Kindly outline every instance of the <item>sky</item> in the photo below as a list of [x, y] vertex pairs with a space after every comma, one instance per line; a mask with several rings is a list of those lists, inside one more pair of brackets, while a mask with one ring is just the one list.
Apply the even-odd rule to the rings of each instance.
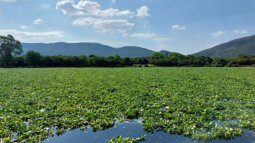
[[192, 54], [224, 42], [237, 38], [255, 34], [255, 0], [0, 0], [0, 35], [5, 35], [10, 34], [22, 42], [27, 42], [31, 43], [40, 42], [46, 43], [59, 42], [95, 42], [115, 47], [130, 46], [139, 46], [156, 51], [165, 50], [177, 52], [184, 54]]

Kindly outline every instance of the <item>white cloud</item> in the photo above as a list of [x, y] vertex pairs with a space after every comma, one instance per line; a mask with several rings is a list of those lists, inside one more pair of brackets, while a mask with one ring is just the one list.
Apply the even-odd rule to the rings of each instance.
[[90, 17], [88, 17], [84, 18], [76, 19], [73, 23], [73, 25], [78, 26], [87, 26], [94, 25], [94, 22], [95, 24], [98, 20], [98, 19]]
[[234, 33], [237, 34], [247, 34], [248, 33], [247, 30], [234, 30]]
[[81, 0], [77, 3], [79, 4], [74, 5], [76, 4], [73, 4], [73, 7], [78, 10], [82, 11], [84, 15], [96, 15], [96, 13], [97, 13], [101, 10], [101, 6], [98, 2], [87, 0]]
[[116, 3], [116, 0], [112, 0], [113, 3]]
[[145, 17], [150, 16], [149, 10], [150, 12], [150, 10], [148, 6], [143, 6], [138, 9], [137, 10], [137, 16], [141, 17]]
[[80, 26], [92, 26], [96, 29], [98, 29], [104, 32], [108, 32], [113, 33], [118, 32], [122, 33], [126, 33], [131, 30], [132, 30], [135, 25], [134, 23], [131, 23], [124, 19], [100, 19], [89, 17], [85, 18], [83, 18], [75, 20], [73, 23], [73, 25]]
[[15, 29], [0, 29], [0, 35], [6, 35], [10, 34], [14, 36], [16, 39], [23, 40], [32, 40], [30, 39], [42, 40], [55, 38], [59, 38], [64, 37], [64, 36], [63, 32], [58, 31], [42, 32], [31, 32], [19, 31]]
[[40, 25], [45, 23], [45, 20], [41, 19], [36, 19], [34, 22], [35, 25]]
[[134, 23], [131, 23], [126, 20], [122, 19], [118, 19], [116, 20], [101, 20], [95, 23], [95, 27], [103, 31], [104, 32], [109, 32], [113, 33], [116, 32], [125, 33], [131, 30], [132, 30], [135, 25]]
[[129, 10], [127, 10], [121, 11], [117, 9], [110, 8], [108, 9], [99, 11], [95, 14], [96, 16], [107, 17], [133, 17], [134, 13]]
[[75, 5], [75, 1], [71, 0], [61, 0], [63, 1], [59, 1], [56, 5], [56, 9], [61, 11], [62, 13], [66, 15], [81, 16], [90, 16], [109, 17], [130, 17], [134, 16], [134, 12], [131, 12], [130, 10], [126, 10], [120, 11], [122, 10], [112, 8], [106, 9], [102, 9], [101, 5], [97, 2], [89, 0], [81, 0], [76, 4]]
[[172, 29], [181, 30], [186, 30], [188, 28], [186, 26], [182, 26], [177, 24], [178, 25], [174, 25], [173, 24]]
[[59, 1], [56, 5], [56, 9], [61, 11], [63, 14], [68, 15], [83, 15], [85, 14], [81, 11], [75, 8], [74, 5], [75, 2], [71, 0], [61, 0], [63, 1]]
[[156, 34], [152, 33], [133, 33], [135, 34], [131, 34], [130, 37], [144, 38], [148, 39], [156, 37]]
[[[135, 24], [132, 22], [130, 22], [130, 19], [136, 16], [136, 13], [129, 10], [121, 10], [113, 8], [111, 8], [103, 9], [100, 3], [97, 2], [92, 0], [81, 0], [78, 2], [73, 1], [75, 0], [60, 0], [56, 5], [56, 9], [61, 11], [63, 14], [68, 15], [75, 17], [75, 19], [72, 24], [75, 26], [90, 26], [103, 32], [108, 32], [113, 33], [117, 32], [122, 33], [126, 33], [134, 28]], [[142, 6], [138, 11], [138, 15], [144, 17], [149, 15], [148, 10], [149, 12], [149, 8], [146, 6]], [[116, 1], [111, 1], [114, 2]]]
[[20, 28], [25, 29], [29, 28], [25, 25], [21, 25]]
[[16, 0], [0, 0], [0, 2], [16, 2]]
[[159, 42], [168, 41], [169, 39], [170, 38], [162, 37], [154, 33], [148, 33], [150, 32], [146, 33], [134, 33], [128, 36], [135, 38], [148, 39], [153, 40], [157, 42]]
[[227, 33], [224, 31], [220, 31], [212, 33], [211, 32], [211, 36], [215, 37], [219, 37], [225, 35]]

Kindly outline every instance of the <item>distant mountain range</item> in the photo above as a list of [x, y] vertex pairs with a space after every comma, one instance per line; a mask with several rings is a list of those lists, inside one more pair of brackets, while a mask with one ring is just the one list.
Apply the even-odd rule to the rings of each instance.
[[[130, 58], [139, 57], [148, 57], [152, 55], [155, 51], [150, 50], [145, 48], [133, 46], [128, 46], [119, 48], [115, 48], [97, 43], [69, 43], [59, 42], [57, 43], [22, 43], [24, 52], [25, 54], [29, 50], [33, 50], [38, 52], [44, 55], [57, 55], [78, 56], [83, 55], [90, 56], [88, 55], [105, 56], [112, 56], [117, 54], [123, 57], [132, 57]], [[198, 56], [205, 56], [213, 58], [217, 58], [236, 57], [240, 55], [255, 55], [255, 35], [241, 38], [233, 40], [229, 42], [221, 44], [206, 50], [193, 54], [191, 55]], [[171, 52], [163, 50], [159, 51], [164, 55], [169, 55]]]
[[236, 39], [226, 43], [221, 44], [206, 50], [193, 54], [193, 55], [198, 56], [207, 56], [213, 58], [221, 58], [232, 57], [236, 57], [240, 55], [255, 55], [255, 35], [251, 36]]
[[[28, 50], [32, 50], [40, 53], [43, 55], [51, 55], [49, 56], [57, 55], [78, 56], [83, 55], [90, 56], [88, 55], [105, 56], [112, 56], [117, 54], [121, 56], [122, 57], [147, 57], [152, 55], [155, 51], [149, 50], [148, 49], [134, 46], [128, 46], [119, 48], [115, 48], [97, 43], [69, 43], [60, 42], [56, 43], [22, 43], [23, 49], [25, 54]], [[165, 51], [161, 51], [164, 55], [169, 53], [170, 52], [163, 50]]]

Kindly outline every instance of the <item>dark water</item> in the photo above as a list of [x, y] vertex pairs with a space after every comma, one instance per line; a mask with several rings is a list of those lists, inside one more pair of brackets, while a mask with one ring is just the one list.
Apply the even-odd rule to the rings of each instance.
[[[44, 141], [43, 143], [105, 143], [112, 138], [120, 135], [124, 137], [139, 137], [143, 135], [145, 135], [145, 137], [146, 141], [142, 143], [199, 143], [196, 141], [194, 141], [190, 138], [178, 135], [172, 135], [161, 131], [152, 133], [148, 133], [143, 130], [143, 127], [141, 123], [141, 120], [136, 120], [131, 122], [119, 123], [117, 124], [112, 128], [102, 131], [93, 132], [91, 128], [89, 128], [85, 131], [81, 131], [80, 129], [69, 131], [64, 134], [60, 136], [57, 136], [51, 137]], [[235, 139], [226, 141], [227, 140], [217, 140], [209, 143], [255, 143], [255, 133], [250, 131], [246, 131], [243, 136]], [[201, 143], [203, 142], [198, 142]]]

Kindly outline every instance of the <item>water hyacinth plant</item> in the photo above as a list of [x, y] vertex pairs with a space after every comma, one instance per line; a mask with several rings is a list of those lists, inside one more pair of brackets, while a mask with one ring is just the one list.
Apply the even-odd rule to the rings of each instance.
[[115, 138], [110, 139], [107, 143], [138, 143], [145, 140], [145, 136], [143, 136], [136, 138], [124, 137], [118, 136]]
[[50, 136], [63, 134], [68, 130], [80, 128], [86, 130], [86, 126], [91, 126], [94, 131], [107, 129], [114, 126], [115, 121], [123, 121], [131, 119], [142, 118], [144, 129], [149, 132], [157, 130], [162, 130], [171, 134], [177, 134], [184, 135], [199, 140], [227, 139], [231, 139], [242, 135], [244, 129], [255, 130], [255, 70], [252, 68], [118, 68], [114, 69], [108, 68], [104, 69], [94, 68], [81, 69], [63, 68], [53, 68], [51, 69], [0, 69], [0, 138], [6, 142], [41, 142]]

